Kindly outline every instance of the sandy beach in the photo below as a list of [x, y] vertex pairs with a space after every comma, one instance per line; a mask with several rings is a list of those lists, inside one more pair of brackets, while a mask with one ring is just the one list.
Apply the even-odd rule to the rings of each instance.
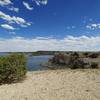
[[8, 85], [1, 85], [0, 88], [0, 100], [100, 100], [100, 70], [91, 70], [87, 69], [89, 70], [57, 70], [45, 71], [29, 72], [27, 73], [27, 77], [24, 81], [20, 83], [16, 83]]

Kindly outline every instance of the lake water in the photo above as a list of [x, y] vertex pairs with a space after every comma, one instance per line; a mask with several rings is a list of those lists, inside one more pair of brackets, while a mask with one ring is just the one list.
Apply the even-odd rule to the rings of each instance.
[[[41, 66], [41, 63], [47, 62], [49, 58], [53, 57], [49, 55], [42, 55], [40, 56], [29, 56], [27, 60], [27, 69], [30, 71], [35, 71], [44, 70], [48, 70], [48, 68], [46, 67]], [[0, 56], [4, 56], [8, 54], [9, 53], [1, 53], [0, 51]]]
[[41, 66], [41, 63], [47, 62], [49, 58], [53, 57], [52, 56], [44, 55], [40, 56], [33, 56], [28, 58], [27, 65], [28, 70], [31, 71], [36, 70], [34, 71], [43, 70], [48, 70], [48, 68], [46, 67]]
[[4, 56], [9, 54], [5, 52], [0, 52], [0, 56]]

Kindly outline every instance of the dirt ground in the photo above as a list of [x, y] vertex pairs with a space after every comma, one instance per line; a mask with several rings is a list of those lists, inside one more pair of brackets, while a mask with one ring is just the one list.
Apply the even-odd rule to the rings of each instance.
[[100, 70], [93, 70], [87, 69], [85, 70], [54, 70], [46, 71], [28, 72], [27, 74], [27, 78], [23, 82], [14, 84], [7, 85], [1, 85], [0, 88], [0, 100], [100, 100]]

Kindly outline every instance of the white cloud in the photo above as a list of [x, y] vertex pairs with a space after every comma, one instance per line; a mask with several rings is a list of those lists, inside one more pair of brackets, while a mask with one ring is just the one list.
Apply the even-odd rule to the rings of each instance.
[[19, 12], [19, 8], [17, 8], [11, 5], [12, 4], [14, 4], [10, 1], [12, 0], [0, 0], [0, 6], [6, 7], [8, 9], [12, 11]]
[[100, 23], [92, 23], [94, 24], [90, 24], [86, 26], [86, 28], [91, 30], [100, 29]]
[[46, 5], [47, 5], [48, 1], [49, 0], [41, 0], [41, 4]]
[[5, 6], [13, 3], [9, 0], [0, 0], [0, 6]]
[[13, 7], [8, 7], [9, 10], [14, 11], [18, 13], [19, 12], [19, 8], [14, 7], [12, 6]]
[[[33, 22], [28, 22], [24, 19], [20, 17], [15, 16], [11, 16], [1, 11], [0, 12], [0, 19], [2, 19], [6, 22], [8, 22], [5, 24], [17, 24], [21, 26], [22, 27], [27, 27], [31, 25], [32, 23]], [[13, 4], [12, 0], [0, 0], [0, 6], [1, 6], [5, 7], [11, 11], [19, 12], [19, 8], [14, 7], [14, 2]], [[36, 2], [37, 5], [41, 5], [39, 4], [46, 5], [47, 4], [47, 0], [31, 0], [35, 2]], [[20, 1], [24, 3], [22, 4], [29, 10], [33, 10], [33, 7], [29, 5], [29, 3], [24, 1]], [[7, 25], [6, 29], [8, 27]], [[4, 27], [4, 26], [3, 25], [3, 27]], [[11, 27], [10, 26], [10, 28], [11, 28]]]
[[32, 0], [36, 2], [35, 3], [39, 6], [42, 4], [43, 5], [47, 5], [48, 1], [49, 0]]
[[16, 29], [12, 26], [7, 24], [4, 24], [0, 25], [2, 28], [9, 30], [14, 30]]
[[2, 18], [4, 20], [9, 22], [10, 23], [15, 23], [21, 25], [19, 26], [25, 25], [23, 26], [28, 26], [32, 25], [28, 22], [27, 22], [22, 18], [14, 16], [11, 16], [6, 14], [1, 11], [0, 12], [0, 18]]
[[5, 52], [9, 51], [7, 52], [14, 51], [31, 51], [44, 50], [48, 50], [52, 51], [54, 50], [58, 51], [56, 50], [63, 51], [71, 51], [69, 50], [74, 51], [99, 51], [100, 49], [100, 36], [93, 37], [91, 36], [92, 37], [83, 36], [77, 37], [71, 36], [67, 36], [66, 38], [58, 40], [59, 39], [51, 38], [39, 37], [31, 39], [27, 39], [22, 37], [15, 37], [11, 39], [0, 39], [0, 52]]
[[23, 5], [29, 10], [33, 10], [33, 6], [32, 8], [27, 2], [23, 1]]

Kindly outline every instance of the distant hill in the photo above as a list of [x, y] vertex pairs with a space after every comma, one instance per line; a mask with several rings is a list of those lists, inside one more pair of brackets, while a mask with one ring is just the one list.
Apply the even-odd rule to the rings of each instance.
[[35, 51], [37, 52], [32, 52], [33, 57], [34, 56], [39, 55], [54, 55], [55, 53], [59, 53], [59, 51]]

